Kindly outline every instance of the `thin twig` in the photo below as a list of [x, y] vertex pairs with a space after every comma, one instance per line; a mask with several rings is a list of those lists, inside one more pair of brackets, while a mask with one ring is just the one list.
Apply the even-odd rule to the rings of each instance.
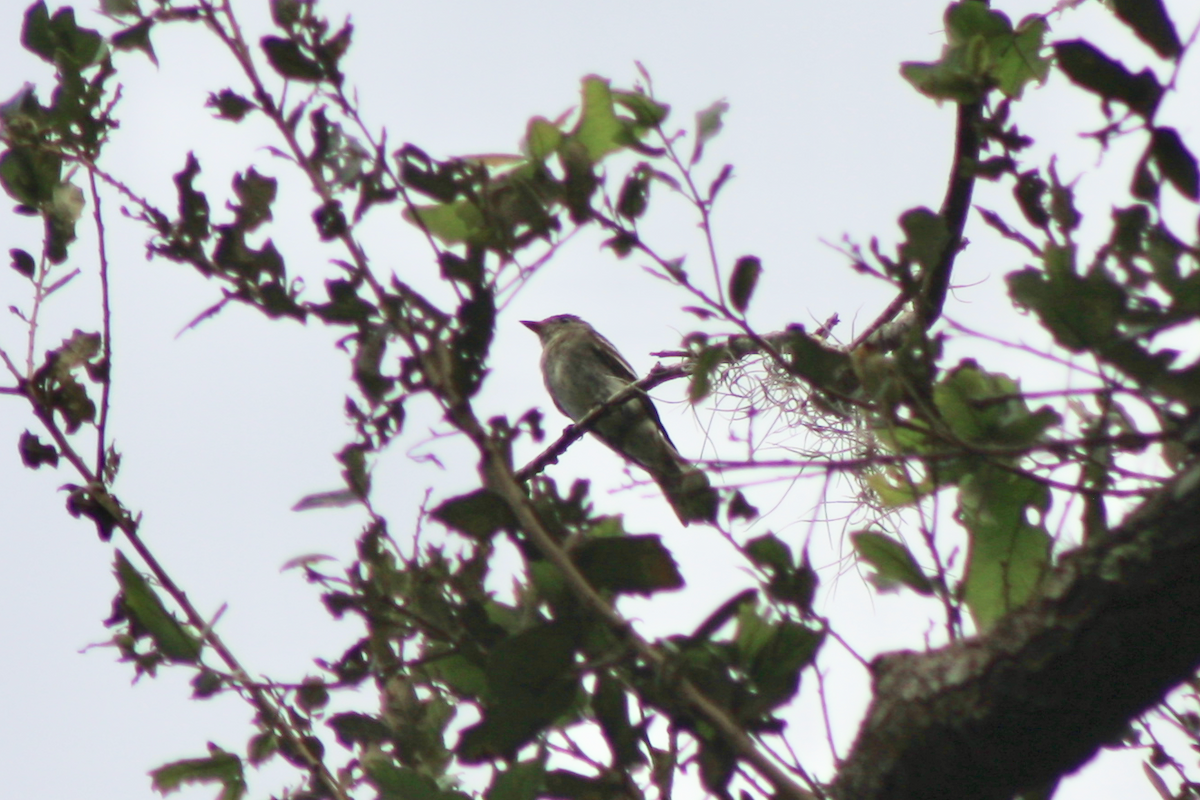
[[835, 768], [839, 767], [841, 762], [841, 758], [835, 745], [824, 681], [824, 676], [820, 668], [814, 666], [814, 672], [816, 673], [818, 684], [818, 690], [827, 741], [834, 764]]
[[654, 370], [643, 378], [626, 386], [603, 403], [596, 406], [579, 420], [566, 427], [560, 437], [528, 464], [515, 473], [514, 478], [522, 484], [541, 472], [548, 466], [557, 462], [558, 458], [576, 441], [584, 436], [595, 424], [609, 410], [633, 397], [667, 381], [687, 374], [682, 367]]
[[96, 473], [103, 481], [106, 471], [106, 429], [109, 409], [112, 363], [111, 334], [111, 316], [106, 239], [100, 197], [96, 186], [95, 173], [89, 169], [88, 176], [93, 205], [93, 213], [98, 236], [99, 273], [101, 296], [102, 326], [102, 361], [104, 368], [99, 416], [97, 427]]

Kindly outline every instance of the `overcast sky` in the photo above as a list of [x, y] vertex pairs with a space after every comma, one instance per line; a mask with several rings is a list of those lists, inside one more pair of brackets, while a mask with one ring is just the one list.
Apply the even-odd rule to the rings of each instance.
[[[580, 78], [594, 72], [630, 88], [640, 59], [673, 112], [667, 128], [693, 126], [693, 113], [724, 97], [731, 105], [724, 132], [706, 149], [702, 177], [732, 162], [736, 173], [718, 204], [715, 226], [721, 263], [753, 252], [765, 266], [750, 318], [761, 331], [840, 316], [839, 337], [848, 341], [892, 299], [886, 285], [853, 273], [829, 243], [897, 238], [896, 216], [913, 206], [940, 204], [952, 150], [954, 110], [923, 99], [898, 76], [900, 61], [937, 59], [942, 43], [942, 1], [822, 3], [813, 0], [541, 2], [343, 0], [323, 4], [326, 16], [355, 23], [355, 44], [344, 66], [370, 126], [387, 129], [391, 145], [412, 141], [437, 156], [516, 151], [530, 116], [554, 117], [577, 102]], [[220, 633], [252, 671], [287, 681], [302, 678], [314, 657], [334, 658], [360, 634], [354, 622], [331, 622], [312, 587], [280, 566], [305, 552], [350, 558], [363, 516], [355, 510], [289, 512], [299, 496], [338, 486], [335, 453], [349, 437], [340, 411], [348, 386], [348, 364], [333, 343], [342, 331], [273, 321], [238, 306], [177, 338], [188, 321], [219, 298], [218, 287], [178, 264], [145, 260], [142, 232], [121, 218], [112, 192], [103, 196], [111, 241], [115, 357], [111, 431], [124, 458], [117, 494], [139, 513], [145, 540], [205, 614], [227, 604]], [[153, 797], [146, 771], [168, 760], [203, 755], [206, 740], [240, 752], [249, 734], [247, 706], [233, 699], [191, 702], [184, 669], [130, 686], [132, 670], [107, 649], [80, 650], [107, 637], [113, 549], [62, 509], [67, 472], [21, 468], [14, 443], [22, 430], [37, 427], [18, 399], [0, 396], [0, 539], [6, 553], [0, 616], [0, 760], [8, 796], [136, 800]], [[215, 121], [202, 105], [209, 92], [229, 87], [249, 94], [227, 55], [196, 25], [154, 29], [157, 69], [140, 54], [120, 54], [121, 124], [101, 163], [163, 208], [175, 208], [173, 177], [194, 150], [216, 215], [234, 172], [251, 166], [282, 181], [272, 237], [293, 270], [317, 286], [338, 254], [313, 242], [307, 219], [317, 200], [263, 145], [278, 143], [262, 123]], [[570, 311], [594, 323], [642, 373], [695, 325], [683, 293], [645, 274], [638, 259], [615, 260], [589, 231], [570, 242], [501, 315], [480, 417], [542, 406], [551, 435], [565, 424], [541, 389], [536, 338], [517, 322]], [[921, 645], [936, 608], [902, 596], [872, 594], [854, 570], [837, 578], [847, 545], [836, 508], [818, 510], [820, 480], [762, 487], [754, 498], [767, 513], [746, 535], [774, 530], [798, 548], [809, 540], [825, 584], [817, 604], [864, 656]], [[648, 634], [690, 629], [746, 578], [727, 571], [726, 545], [713, 530], [682, 530], [653, 487], [629, 487], [620, 460], [594, 441], [583, 441], [552, 469], [560, 484], [588, 475], [600, 510], [625, 514], [628, 530], [662, 532], [694, 588], [648, 605], [627, 605]], [[1103, 221], [1135, 142], [1118, 144], [1107, 157], [1073, 134], [1103, 125], [1096, 103], [1054, 77], [1018, 109], [1023, 129], [1045, 139], [1031, 157], [1040, 163], [1056, 147], [1063, 179], [1082, 176], [1081, 194]], [[442, 499], [476, 481], [469, 452], [456, 442], [429, 441], [438, 421], [416, 408], [407, 431], [375, 468], [375, 497], [399, 539], [411, 529], [426, 486]], [[1021, 254], [972, 221], [946, 315], [997, 336], [1043, 342], [1004, 299], [1003, 275], [1024, 265]], [[377, 271], [431, 286], [437, 274], [427, 246], [392, 207], [372, 214], [362, 232]], [[45, 307], [37, 357], [77, 327], [97, 327], [94, 233], [84, 224], [69, 263], [84, 274]], [[1059, 798], [1156, 798], [1132, 753], [1107, 755], [1061, 788]], [[867, 700], [865, 672], [831, 643], [821, 661], [830, 674], [835, 742], [844, 756]], [[1095, 1], [1051, 20], [1051, 40], [1085, 34], [1138, 69], [1151, 58]], [[719, 417], [679, 402], [682, 386], [657, 391], [665, 422], [686, 456], [736, 455], [737, 445], [703, 433]], [[17, 45], [24, 2], [0, 0], [0, 99], [32, 81], [45, 88], [49, 68]], [[703, 254], [694, 219], [682, 204], [658, 195], [647, 228], [651, 241], [702, 275]], [[1193, 55], [1162, 115], [1194, 146], [1200, 143], [1200, 70]], [[790, 730], [806, 762], [829, 774], [824, 730], [808, 678]], [[1021, 367], [1007, 353], [973, 342], [954, 351], [1018, 373], [1028, 389], [1061, 384], [1062, 373]], [[39, 223], [0, 213], [0, 245], [38, 252]], [[234, 0], [250, 41], [267, 32], [267, 3]], [[0, 306], [27, 305], [27, 283], [10, 269], [0, 272]], [[7, 313], [0, 321], [0, 346], [24, 358], [24, 328]], [[1169, 2], [1183, 36], [1198, 22], [1194, 3]], [[253, 796], [265, 797], [282, 771], [251, 776]], [[1023, 1], [995, 4], [1015, 20], [1044, 6]], [[1008, 190], [984, 185], [976, 201], [999, 206]], [[200, 787], [181, 797], [211, 797], [215, 791]], [[81, 24], [98, 24], [90, 11], [79, 8]], [[445, 469], [419, 456], [436, 451]]]

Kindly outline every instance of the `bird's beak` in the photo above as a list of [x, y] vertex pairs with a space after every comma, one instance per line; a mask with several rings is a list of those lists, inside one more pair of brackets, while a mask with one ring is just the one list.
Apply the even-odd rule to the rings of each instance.
[[529, 321], [523, 320], [521, 323], [535, 333], [540, 335], [540, 333], [544, 325], [544, 323], [540, 321]]

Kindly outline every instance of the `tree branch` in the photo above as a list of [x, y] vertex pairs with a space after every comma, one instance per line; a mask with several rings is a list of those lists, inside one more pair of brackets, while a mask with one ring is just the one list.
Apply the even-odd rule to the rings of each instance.
[[[591, 585], [565, 551], [544, 528], [528, 497], [507, 466], [505, 455], [492, 445], [485, 450], [486, 484], [508, 503], [523, 530], [547, 559], [557, 567], [573, 594], [590, 610], [606, 623], [615, 634], [630, 644], [639, 657], [661, 674], [667, 667], [665, 656], [635, 631], [631, 623], [623, 617]], [[780, 800], [814, 800], [814, 795], [795, 783], [777, 763], [766, 755], [744, 729], [687, 678], [677, 676], [673, 682], [676, 695], [717, 731], [737, 756], [752, 766], [769, 782]]]
[[558, 439], [528, 464], [513, 475], [517, 483], [524, 483], [558, 460], [574, 442], [581, 438], [594, 427], [597, 420], [612, 408], [624, 402], [638, 393], [646, 391], [667, 381], [686, 375], [686, 369], [680, 365], [675, 367], [655, 367], [647, 376], [629, 385], [615, 394], [605, 402], [595, 407], [577, 422], [568, 425]]
[[1002, 619], [991, 632], [923, 655], [905, 651], [881, 656], [872, 663], [875, 696], [853, 748], [833, 786], [833, 796], [847, 800], [933, 800], [968, 797], [983, 800], [1005, 800], [1032, 787], [1044, 785], [1084, 764], [1101, 747], [1118, 739], [1129, 720], [1163, 700], [1166, 694], [1200, 667], [1200, 471], [1195, 464], [1148, 501], [1108, 538], [1068, 555], [1047, 579], [1040, 598]]
[[977, 127], [981, 116], [981, 103], [971, 103], [958, 106], [955, 152], [953, 159], [953, 168], [940, 214], [946, 225], [949, 236], [937, 265], [922, 278], [920, 295], [914, 303], [923, 328], [927, 330], [940, 317], [949, 286], [955, 260], [963, 245], [963, 233], [968, 216], [975, 178], [974, 167], [979, 155], [980, 139]]
[[887, 308], [850, 346], [850, 350], [856, 349], [895, 319], [910, 298], [914, 301], [917, 322], [927, 331], [940, 316], [949, 287], [955, 260], [963, 245], [962, 235], [969, 212], [975, 177], [972, 167], [978, 159], [980, 144], [978, 126], [982, 110], [980, 103], [971, 103], [958, 106], [955, 149], [947, 190], [939, 213], [946, 226], [948, 237], [938, 263], [922, 277], [918, 295], [913, 298], [898, 296]]
[[188, 623], [195, 629], [223, 662], [258, 713], [262, 724], [280, 735], [328, 789], [335, 800], [350, 800], [335, 776], [289, 722], [296, 712], [281, 700], [258, 687], [233, 653], [173, 579], [141, 538], [138, 529], [138, 523], [103, 485], [101, 476], [93, 472], [72, 445], [53, 417], [53, 411], [46, 408], [30, 387], [26, 387], [22, 393], [30, 402], [33, 412], [43, 424], [63, 456], [76, 470], [86, 483], [86, 491], [112, 515], [115, 527], [121, 530], [130, 545], [149, 569], [158, 583], [184, 613]]

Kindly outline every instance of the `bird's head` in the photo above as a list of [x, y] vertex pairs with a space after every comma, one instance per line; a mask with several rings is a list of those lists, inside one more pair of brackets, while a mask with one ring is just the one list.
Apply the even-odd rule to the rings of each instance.
[[582, 329], [591, 330], [591, 326], [577, 316], [569, 314], [562, 314], [553, 316], [540, 321], [534, 321], [522, 320], [521, 323], [538, 335], [540, 340], [544, 343], [552, 339], [559, 333], [574, 329]]

